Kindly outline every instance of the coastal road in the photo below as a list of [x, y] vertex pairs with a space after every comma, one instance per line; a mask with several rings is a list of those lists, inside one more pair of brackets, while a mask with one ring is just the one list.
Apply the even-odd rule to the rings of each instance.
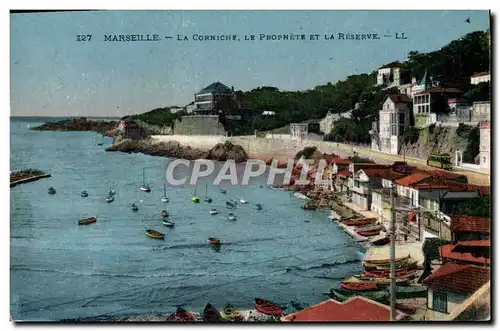
[[[357, 152], [361, 156], [370, 158], [376, 161], [406, 161], [409, 165], [424, 169], [425, 170], [434, 170], [437, 168], [430, 167], [426, 165], [426, 160], [424, 160], [412, 157], [397, 155], [388, 154], [380, 152], [374, 151], [368, 148], [360, 147], [339, 143], [338, 144], [338, 148], [346, 152]], [[488, 174], [471, 171], [469, 171], [462, 169], [455, 169], [451, 172], [458, 174], [467, 176], [469, 183], [477, 185], [486, 186], [490, 186], [490, 175]]]

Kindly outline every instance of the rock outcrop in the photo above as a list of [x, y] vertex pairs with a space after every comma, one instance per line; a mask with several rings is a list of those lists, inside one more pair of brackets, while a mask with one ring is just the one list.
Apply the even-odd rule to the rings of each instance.
[[48, 131], [91, 131], [100, 133], [106, 136], [106, 132], [115, 129], [119, 123], [116, 121], [96, 121], [88, 120], [84, 117], [77, 119], [69, 119], [56, 122], [48, 122], [39, 126], [31, 128], [31, 130]]

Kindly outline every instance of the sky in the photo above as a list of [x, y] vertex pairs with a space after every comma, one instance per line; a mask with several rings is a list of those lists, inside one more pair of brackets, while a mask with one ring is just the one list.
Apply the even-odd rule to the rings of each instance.
[[[305, 90], [320, 85], [345, 79], [349, 75], [370, 72], [387, 63], [398, 60], [403, 62], [410, 51], [430, 52], [468, 33], [489, 28], [489, 11], [102, 11], [98, 12], [75, 12], [10, 14], [11, 18], [11, 116], [121, 116], [145, 112], [155, 108], [175, 105], [183, 106], [194, 100], [194, 94], [211, 83], [219, 81], [230, 87], [245, 91], [261, 86], [274, 86], [282, 90]], [[253, 34], [279, 35], [302, 34], [319, 34], [319, 40], [245, 41], [243, 36]], [[103, 40], [110, 34], [159, 34], [161, 42], [112, 42]], [[205, 41], [193, 40], [193, 34], [208, 35], [237, 34], [240, 41]], [[338, 40], [338, 33], [379, 34], [380, 40]], [[75, 41], [80, 34], [92, 36], [90, 41]], [[395, 33], [405, 33], [406, 39], [394, 39]], [[177, 41], [177, 34], [188, 37], [189, 41]], [[325, 40], [324, 34], [336, 36], [334, 40]], [[470, 17], [470, 25], [464, 21]]]

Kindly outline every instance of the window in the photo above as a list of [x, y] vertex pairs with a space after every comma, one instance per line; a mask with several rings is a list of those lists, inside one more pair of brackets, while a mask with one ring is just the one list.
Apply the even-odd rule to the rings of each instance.
[[434, 291], [433, 292], [432, 309], [443, 313], [447, 313], [447, 294], [442, 292]]

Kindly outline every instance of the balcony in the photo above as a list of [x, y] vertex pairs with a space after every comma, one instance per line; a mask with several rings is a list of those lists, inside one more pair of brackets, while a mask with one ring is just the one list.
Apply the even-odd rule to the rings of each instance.
[[[397, 208], [415, 209], [418, 206], [415, 206], [410, 198], [394, 194], [394, 207]], [[382, 195], [382, 199], [383, 203], [391, 205], [390, 190], [389, 188], [382, 188], [384, 189], [379, 189]]]

